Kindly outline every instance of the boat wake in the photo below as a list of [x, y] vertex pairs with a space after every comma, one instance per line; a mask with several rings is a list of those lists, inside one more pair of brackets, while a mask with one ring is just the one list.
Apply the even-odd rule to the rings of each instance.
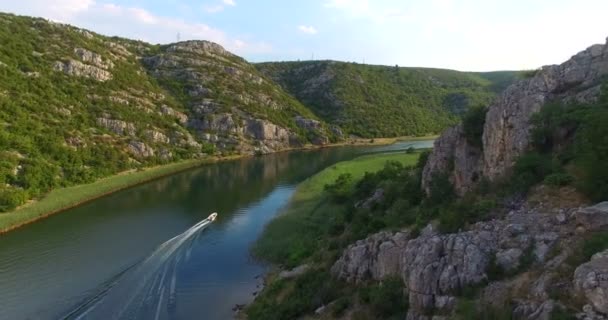
[[197, 238], [206, 227], [216, 219], [218, 213], [213, 213], [208, 218], [201, 221], [183, 233], [167, 241], [158, 247], [150, 256], [129, 268], [106, 283], [91, 297], [79, 304], [61, 319], [69, 320], [126, 319], [151, 319], [155, 320], [170, 319], [177, 309], [177, 302], [176, 288], [177, 274], [176, 269], [181, 262], [189, 259], [191, 249]]

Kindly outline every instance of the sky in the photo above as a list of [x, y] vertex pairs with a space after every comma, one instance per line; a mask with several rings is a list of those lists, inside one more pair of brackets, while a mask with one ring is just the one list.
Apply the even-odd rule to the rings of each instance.
[[605, 43], [608, 36], [608, 0], [305, 0], [40, 0], [0, 0], [0, 11], [45, 18], [70, 24], [110, 36], [120, 36], [155, 43], [166, 43], [194, 39], [214, 41], [252, 62], [322, 59], [327, 59], [374, 64], [444, 68], [466, 71], [481, 71], [534, 69], [544, 65], [561, 63], [580, 51], [595, 43]]

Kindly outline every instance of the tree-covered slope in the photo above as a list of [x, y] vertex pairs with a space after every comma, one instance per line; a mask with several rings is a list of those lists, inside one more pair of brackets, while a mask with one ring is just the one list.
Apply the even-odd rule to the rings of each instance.
[[368, 137], [411, 135], [420, 135], [437, 132], [458, 121], [458, 116], [463, 113], [471, 106], [490, 103], [498, 91], [511, 82], [515, 76], [515, 72], [483, 73], [470, 73], [438, 69], [392, 67], [330, 61], [309, 61], [301, 62], [260, 63], [256, 65], [262, 72], [275, 80], [323, 119], [339, 126], [348, 133]]
[[324, 144], [331, 135], [326, 133], [325, 124], [318, 122], [309, 110], [260, 74], [254, 67], [215, 44], [203, 40], [160, 46], [125, 39], [105, 37], [85, 30], [41, 19], [0, 14], [0, 141], [0, 211], [9, 210], [53, 188], [89, 182], [128, 169], [191, 158], [204, 157], [214, 153], [265, 153], [300, 145], [310, 140]]

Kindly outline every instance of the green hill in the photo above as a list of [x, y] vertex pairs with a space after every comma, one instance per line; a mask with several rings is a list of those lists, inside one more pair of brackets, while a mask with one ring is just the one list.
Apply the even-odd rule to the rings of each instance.
[[494, 95], [493, 88], [509, 82], [508, 75], [481, 75], [443, 70], [370, 66], [331, 62], [285, 63], [253, 65], [216, 44], [206, 41], [190, 41], [160, 45], [101, 35], [71, 26], [40, 19], [0, 13], [0, 156], [0, 211], [7, 211], [54, 188], [86, 183], [127, 170], [189, 159], [196, 159], [219, 155], [270, 153], [311, 143], [323, 145], [340, 139], [344, 131], [364, 137], [413, 135], [437, 132], [458, 120], [457, 115], [471, 105], [488, 102]]
[[298, 146], [308, 142], [326, 143], [332, 136], [308, 109], [259, 73], [254, 67], [215, 44], [204, 41], [192, 41], [160, 46], [125, 39], [105, 37], [85, 30], [41, 19], [0, 14], [0, 137], [0, 210], [8, 210], [55, 187], [85, 183], [129, 169], [185, 159], [206, 157], [214, 153], [230, 154], [265, 153]]
[[392, 67], [330, 61], [307, 61], [305, 62], [274, 62], [257, 64], [258, 69], [278, 83], [327, 122], [338, 125], [347, 133], [365, 137], [382, 137], [436, 133], [459, 120], [459, 116], [472, 106], [487, 104], [503, 89], [515, 79], [516, 72], [508, 72], [473, 73], [439, 69]]

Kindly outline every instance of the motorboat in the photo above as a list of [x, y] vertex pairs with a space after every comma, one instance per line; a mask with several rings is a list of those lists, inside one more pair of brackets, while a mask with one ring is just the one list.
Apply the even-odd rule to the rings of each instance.
[[212, 222], [215, 221], [218, 215], [215, 211], [214, 213], [210, 214], [207, 219], [208, 220]]

